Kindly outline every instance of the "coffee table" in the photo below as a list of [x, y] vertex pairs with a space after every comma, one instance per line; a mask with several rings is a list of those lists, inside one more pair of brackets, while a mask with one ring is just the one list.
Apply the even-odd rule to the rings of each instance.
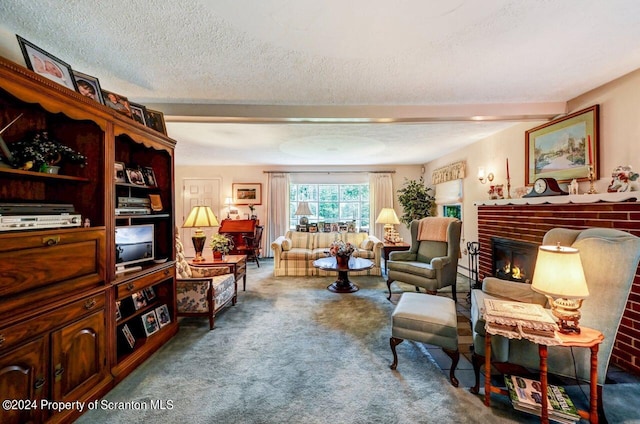
[[373, 262], [370, 260], [362, 258], [350, 257], [347, 267], [339, 267], [335, 257], [327, 257], [318, 259], [313, 262], [314, 267], [327, 271], [338, 271], [338, 277], [336, 281], [327, 287], [328, 290], [337, 293], [352, 293], [358, 291], [359, 287], [348, 280], [348, 271], [359, 271], [369, 269], [373, 267]]

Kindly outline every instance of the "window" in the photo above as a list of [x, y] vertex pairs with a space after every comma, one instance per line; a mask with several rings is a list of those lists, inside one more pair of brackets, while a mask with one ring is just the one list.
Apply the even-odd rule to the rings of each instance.
[[[307, 217], [310, 223], [347, 225], [355, 221], [356, 230], [368, 230], [370, 223], [369, 184], [290, 184], [290, 228], [295, 229], [301, 217], [295, 215], [296, 210], [299, 202], [304, 201], [308, 202], [312, 215]], [[317, 230], [322, 231], [323, 227]]]

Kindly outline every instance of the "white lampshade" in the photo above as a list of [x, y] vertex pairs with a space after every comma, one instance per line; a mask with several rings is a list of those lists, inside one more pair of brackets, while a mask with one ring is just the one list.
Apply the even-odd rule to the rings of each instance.
[[376, 220], [376, 224], [385, 224], [389, 225], [401, 224], [393, 208], [383, 208], [380, 212]]
[[220, 226], [219, 222], [209, 206], [194, 206], [189, 214], [182, 227], [187, 228], [216, 227]]
[[532, 290], [554, 298], [575, 299], [583, 299], [589, 296], [589, 292], [586, 281], [578, 249], [559, 246], [540, 246], [538, 252], [532, 284]]
[[312, 213], [309, 207], [308, 202], [304, 201], [299, 202], [299, 203], [295, 213], [296, 216], [301, 215], [305, 216], [308, 215], [312, 215]]

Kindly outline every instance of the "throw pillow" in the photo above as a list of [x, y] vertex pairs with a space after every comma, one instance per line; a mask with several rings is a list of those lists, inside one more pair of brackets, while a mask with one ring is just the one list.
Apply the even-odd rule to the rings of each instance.
[[374, 244], [373, 240], [367, 239], [364, 239], [360, 245], [360, 248], [366, 250], [372, 250], [374, 246]]
[[285, 238], [282, 242], [281, 246], [283, 251], [287, 251], [291, 249], [292, 243], [291, 239]]

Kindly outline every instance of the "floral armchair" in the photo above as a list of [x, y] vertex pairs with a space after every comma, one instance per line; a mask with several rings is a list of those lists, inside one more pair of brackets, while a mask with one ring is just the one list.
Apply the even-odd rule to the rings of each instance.
[[189, 265], [184, 255], [184, 247], [180, 239], [176, 236], [176, 269], [177, 273], [176, 288], [177, 316], [208, 316], [210, 329], [214, 329], [215, 314], [228, 304], [235, 305], [237, 298], [237, 286], [234, 275], [228, 267], [194, 267]]

